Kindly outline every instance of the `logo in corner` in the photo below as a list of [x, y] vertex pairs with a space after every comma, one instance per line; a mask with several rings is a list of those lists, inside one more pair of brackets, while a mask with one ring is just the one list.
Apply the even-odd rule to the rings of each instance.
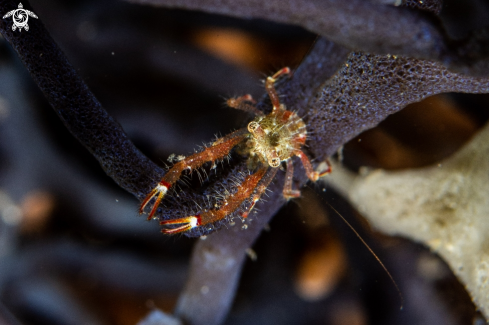
[[13, 10], [9, 12], [3, 16], [3, 19], [7, 18], [11, 16], [13, 17], [13, 21], [12, 30], [15, 31], [18, 27], [19, 31], [21, 31], [23, 27], [27, 32], [29, 29], [29, 27], [27, 23], [28, 21], [28, 17], [30, 16], [37, 19], [39, 17], [31, 11], [24, 9], [22, 3], [19, 3], [18, 8]]

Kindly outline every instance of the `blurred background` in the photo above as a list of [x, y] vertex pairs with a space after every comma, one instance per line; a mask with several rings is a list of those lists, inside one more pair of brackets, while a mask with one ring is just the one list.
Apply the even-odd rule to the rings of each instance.
[[[190, 254], [195, 239], [162, 236], [157, 223], [138, 216], [138, 201], [122, 190], [104, 173], [95, 160], [66, 130], [5, 40], [0, 41], [0, 316], [17, 318], [22, 324], [135, 324], [155, 308], [171, 313], [186, 279]], [[134, 5], [119, 1], [80, 1], [32, 0], [33, 9], [104, 107], [117, 119], [137, 147], [157, 163], [164, 165], [170, 154], [189, 154], [198, 146], [244, 125], [250, 116], [226, 107], [225, 99], [249, 93], [258, 98], [263, 92], [261, 79], [284, 66], [296, 67], [312, 46], [317, 36], [297, 27], [277, 24], [261, 20], [242, 20], [202, 13]], [[443, 261], [422, 246], [400, 238], [390, 238], [371, 232], [367, 223], [334, 191], [318, 183], [303, 189], [303, 197], [289, 202], [273, 220], [250, 251], [233, 307], [225, 324], [329, 324], [333, 325], [402, 324], [482, 324], [486, 321], [476, 311], [467, 293]], [[415, 168], [434, 164], [454, 153], [484, 125], [489, 116], [487, 95], [446, 94], [432, 97], [409, 107], [351, 141], [342, 151], [343, 164], [355, 172], [364, 167], [392, 169]], [[489, 11], [485, 2], [468, 2], [463, 6], [447, 1], [441, 15], [452, 37], [463, 37], [471, 29], [483, 27]], [[393, 275], [404, 297], [404, 310], [400, 311], [401, 300], [389, 277], [364, 245], [325, 202], [337, 209], [365, 239]]]

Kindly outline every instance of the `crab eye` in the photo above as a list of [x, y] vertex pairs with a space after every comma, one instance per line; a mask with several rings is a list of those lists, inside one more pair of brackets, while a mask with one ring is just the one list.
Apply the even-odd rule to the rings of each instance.
[[280, 158], [276, 157], [276, 158], [269, 159], [268, 163], [269, 163], [270, 166], [274, 168], [279, 167], [280, 163]]
[[249, 123], [248, 125], [248, 129], [252, 134], [259, 126], [259, 124], [257, 122], [253, 121]]

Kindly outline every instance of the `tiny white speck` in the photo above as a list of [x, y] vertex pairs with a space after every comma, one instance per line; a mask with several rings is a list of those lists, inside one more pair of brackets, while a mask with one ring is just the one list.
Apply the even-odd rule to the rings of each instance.
[[157, 191], [162, 193], [165, 194], [166, 194], [166, 193], [168, 189], [166, 186], [159, 184], [157, 186]]
[[198, 219], [196, 217], [192, 217], [191, 216], [190, 221], [189, 223], [192, 228], [196, 227], [198, 223]]
[[209, 293], [209, 287], [207, 286], [202, 286], [200, 291], [201, 291], [202, 294], [205, 295]]
[[249, 248], [247, 250], [246, 248], [246, 253], [248, 256], [252, 261], [256, 261], [257, 259], [257, 255], [255, 251], [253, 249]]

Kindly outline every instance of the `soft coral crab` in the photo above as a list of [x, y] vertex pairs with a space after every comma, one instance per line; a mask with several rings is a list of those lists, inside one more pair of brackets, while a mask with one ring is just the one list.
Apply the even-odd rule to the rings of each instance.
[[288, 199], [300, 196], [300, 191], [292, 189], [293, 168], [292, 157], [296, 155], [300, 158], [309, 179], [315, 181], [321, 176], [330, 172], [330, 168], [321, 173], [316, 172], [313, 168], [309, 159], [301, 149], [307, 138], [307, 132], [305, 122], [295, 113], [288, 110], [281, 104], [274, 85], [279, 76], [290, 74], [290, 69], [286, 67], [266, 79], [265, 86], [273, 107], [271, 113], [266, 115], [255, 107], [254, 102], [250, 95], [228, 100], [227, 104], [231, 107], [251, 112], [256, 115], [255, 119], [249, 123], [247, 127], [236, 131], [215, 141], [211, 146], [176, 163], [165, 175], [157, 185], [144, 199], [139, 210], [141, 215], [150, 201], [155, 198], [152, 208], [148, 216], [148, 220], [153, 217], [161, 201], [169, 190], [181, 177], [184, 170], [192, 171], [199, 168], [207, 162], [213, 162], [227, 156], [234, 147], [241, 144], [250, 162], [258, 162], [259, 168], [255, 173], [248, 175], [238, 187], [236, 192], [227, 196], [219, 207], [205, 210], [198, 214], [176, 219], [161, 221], [160, 224], [166, 227], [161, 231], [166, 234], [173, 234], [186, 232], [194, 228], [209, 225], [221, 220], [238, 209], [245, 201], [249, 200], [249, 206], [243, 214], [245, 218], [260, 198], [276, 174], [282, 162], [287, 164], [283, 196]]

